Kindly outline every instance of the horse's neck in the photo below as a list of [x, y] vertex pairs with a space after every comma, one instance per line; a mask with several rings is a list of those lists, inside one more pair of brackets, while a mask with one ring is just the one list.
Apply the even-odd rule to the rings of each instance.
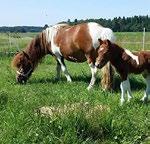
[[117, 62], [117, 64], [120, 63], [122, 61], [124, 61], [122, 57], [124, 51], [123, 48], [119, 47], [120, 46], [113, 44], [115, 45], [112, 45], [111, 51], [111, 55], [110, 62], [114, 65], [116, 65]]
[[120, 70], [125, 72], [127, 69], [129, 73], [139, 73], [145, 69], [145, 65], [148, 65], [147, 60], [144, 55], [146, 54], [144, 53], [139, 53], [141, 52], [136, 53], [132, 53], [129, 51], [119, 47], [114, 47], [113, 52], [113, 57], [111, 62], [117, 70], [117, 71], [121, 71]]
[[46, 42], [42, 36], [40, 35], [42, 34], [39, 35], [31, 41], [31, 42], [25, 50], [25, 51], [29, 56], [33, 64], [34, 65], [36, 66], [41, 59], [47, 54], [48, 54], [47, 51], [48, 51], [47, 48], [47, 44], [44, 42]]

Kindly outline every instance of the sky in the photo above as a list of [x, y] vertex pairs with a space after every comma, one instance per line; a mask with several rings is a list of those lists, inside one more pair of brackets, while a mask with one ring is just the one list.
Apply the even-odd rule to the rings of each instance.
[[45, 24], [52, 25], [62, 21], [66, 21], [69, 19], [74, 22], [74, 19], [78, 19], [101, 18], [112, 19], [115, 17], [124, 17], [122, 16], [128, 17], [136, 15], [149, 15], [150, 17], [150, 0], [0, 0], [0, 26], [25, 26], [23, 25], [30, 26], [44, 26]]

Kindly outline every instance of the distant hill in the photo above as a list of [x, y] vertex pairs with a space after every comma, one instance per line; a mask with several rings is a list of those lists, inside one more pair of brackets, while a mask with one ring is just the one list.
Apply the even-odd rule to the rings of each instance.
[[41, 32], [43, 29], [43, 27], [29, 26], [16, 26], [12, 27], [2, 26], [4, 27], [0, 27], [0, 32], [5, 32], [3, 33], [8, 32], [19, 32], [23, 33], [28, 32]]

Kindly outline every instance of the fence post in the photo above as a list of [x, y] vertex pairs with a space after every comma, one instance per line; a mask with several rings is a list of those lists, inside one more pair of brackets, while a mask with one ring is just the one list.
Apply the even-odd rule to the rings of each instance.
[[143, 29], [143, 51], [145, 48], [145, 26]]
[[11, 51], [11, 39], [10, 32], [8, 33], [9, 43], [9, 48]]

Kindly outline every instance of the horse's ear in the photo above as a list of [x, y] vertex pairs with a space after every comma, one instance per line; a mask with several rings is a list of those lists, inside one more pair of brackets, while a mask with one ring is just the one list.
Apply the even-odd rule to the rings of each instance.
[[106, 39], [108, 40], [105, 41], [106, 45], [110, 46], [111, 43], [110, 40]]
[[21, 52], [17, 51], [16, 51], [15, 55], [14, 53], [15, 56]]
[[22, 51], [23, 55], [29, 60], [30, 60], [30, 58], [28, 54], [26, 52]]
[[101, 46], [103, 43], [103, 41], [99, 38], [98, 40]]

